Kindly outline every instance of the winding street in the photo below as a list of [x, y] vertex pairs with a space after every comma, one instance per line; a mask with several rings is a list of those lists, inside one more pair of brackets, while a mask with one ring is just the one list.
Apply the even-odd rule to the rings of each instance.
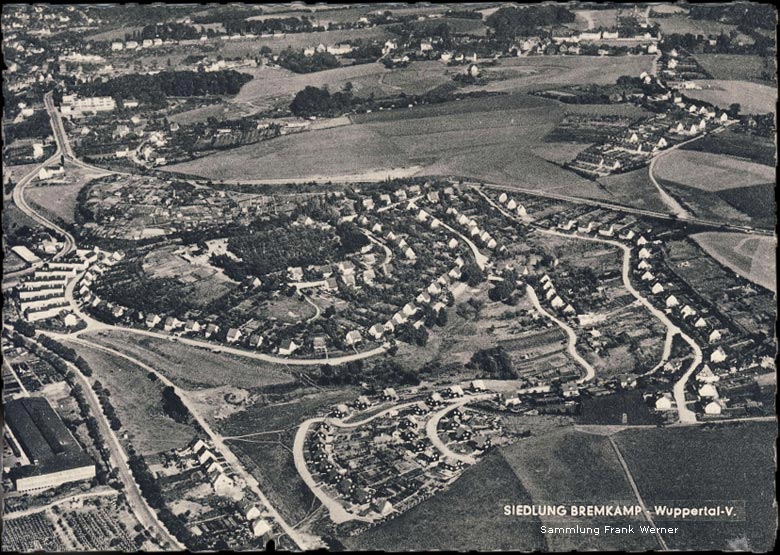
[[[571, 239], [588, 241], [612, 245], [623, 250], [622, 280], [625, 287], [646, 309], [663, 323], [667, 330], [661, 360], [658, 365], [650, 371], [654, 372], [670, 358], [673, 337], [678, 334], [691, 348], [694, 354], [694, 359], [687, 369], [673, 387], [673, 393], [677, 408], [678, 416], [680, 424], [691, 424], [697, 422], [696, 415], [687, 405], [685, 398], [687, 383], [693, 373], [703, 360], [703, 354], [699, 345], [668, 318], [665, 313], [654, 306], [634, 288], [630, 280], [630, 273], [631, 249], [626, 245], [617, 241], [574, 234], [567, 234], [537, 227], [534, 229], [540, 233]], [[524, 223], [513, 214], [509, 213], [479, 189], [474, 190], [504, 215], [513, 220]], [[536, 294], [529, 294], [533, 300]]]
[[476, 458], [471, 455], [464, 455], [453, 452], [441, 439], [438, 433], [438, 422], [448, 413], [471, 402], [489, 399], [495, 397], [495, 393], [486, 393], [478, 395], [464, 397], [452, 402], [432, 415], [426, 423], [426, 434], [428, 438], [433, 444], [443, 455], [465, 463], [471, 465], [477, 462]]

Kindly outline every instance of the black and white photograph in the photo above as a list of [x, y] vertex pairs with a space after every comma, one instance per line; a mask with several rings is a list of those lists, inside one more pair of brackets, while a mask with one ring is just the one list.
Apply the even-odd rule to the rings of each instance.
[[2, 551], [19, 553], [280, 551], [369, 552], [773, 551], [776, 540], [777, 338], [776, 214], [778, 9], [770, 2], [548, 2], [214, 3], [10, 3], [2, 5]]

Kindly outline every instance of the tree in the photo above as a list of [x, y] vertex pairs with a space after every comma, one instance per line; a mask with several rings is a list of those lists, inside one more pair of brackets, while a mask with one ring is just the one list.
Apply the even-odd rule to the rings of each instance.
[[728, 110], [728, 115], [733, 118], [737, 118], [741, 110], [741, 104], [739, 103], [731, 103]]

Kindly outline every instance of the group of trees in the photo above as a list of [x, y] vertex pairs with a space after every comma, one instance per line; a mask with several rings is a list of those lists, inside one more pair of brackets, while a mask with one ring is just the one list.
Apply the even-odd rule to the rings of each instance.
[[179, 423], [185, 424], [189, 423], [192, 417], [190, 412], [172, 386], [166, 386], [162, 391], [163, 410], [170, 418]]
[[288, 47], [279, 54], [276, 63], [280, 66], [285, 68], [293, 72], [303, 74], [341, 67], [337, 57], [327, 52], [316, 52], [312, 55], [306, 56], [303, 51], [293, 49]]
[[519, 36], [525, 36], [539, 32], [539, 28], [549, 26], [570, 23], [575, 20], [575, 13], [563, 5], [557, 4], [544, 4], [542, 5], [531, 5], [523, 7], [503, 7], [487, 17], [486, 24], [498, 38], [513, 39]]
[[120, 101], [127, 96], [131, 96], [145, 103], [154, 104], [160, 103], [168, 97], [182, 97], [216, 95], [236, 95], [242, 86], [252, 79], [250, 75], [232, 70], [223, 70], [212, 72], [178, 71], [166, 71], [155, 74], [147, 74], [133, 73], [120, 76], [104, 82], [93, 82], [79, 86], [79, 92], [86, 96], [111, 96]]
[[514, 379], [518, 377], [513, 367], [510, 356], [504, 348], [499, 346], [493, 348], [480, 350], [474, 353], [467, 366], [476, 369], [483, 375], [490, 378], [509, 380]]
[[350, 88], [332, 94], [325, 88], [320, 88], [313, 86], [307, 86], [297, 93], [290, 105], [290, 109], [293, 114], [299, 117], [321, 116], [328, 117], [332, 117], [340, 115], [353, 109], [362, 100], [354, 97]]
[[112, 430], [116, 431], [120, 430], [122, 425], [114, 407], [110, 401], [110, 391], [104, 388], [102, 384], [99, 380], [96, 380], [92, 387], [99, 399], [104, 413], [109, 422], [109, 424]]
[[339, 385], [358, 385], [364, 383], [373, 388], [380, 388], [389, 386], [414, 385], [419, 385], [420, 381], [416, 372], [408, 369], [392, 358], [384, 358], [367, 367], [362, 361], [355, 361], [336, 366], [326, 365], [321, 366], [319, 373], [316, 378], [317, 383], [324, 386]]

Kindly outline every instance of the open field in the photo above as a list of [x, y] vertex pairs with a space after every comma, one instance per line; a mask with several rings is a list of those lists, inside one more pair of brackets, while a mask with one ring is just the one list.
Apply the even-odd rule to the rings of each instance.
[[687, 144], [680, 149], [684, 150], [701, 151], [727, 155], [747, 159], [760, 164], [774, 167], [776, 159], [775, 152], [775, 145], [771, 139], [744, 133], [738, 133], [730, 129], [716, 134], [710, 134]]
[[158, 370], [175, 383], [184, 388], [198, 389], [226, 385], [231, 385], [245, 389], [253, 389], [271, 385], [292, 382], [293, 378], [283, 371], [282, 367], [251, 359], [235, 357], [161, 339], [119, 332], [109, 331], [92, 334], [90, 338], [96, 342], [123, 352]]
[[617, 24], [617, 18], [621, 10], [617, 9], [601, 9], [597, 10], [575, 10], [575, 21], [569, 26], [578, 30], [587, 30], [602, 27], [611, 28]]
[[[652, 64], [653, 56], [540, 56], [535, 57], [509, 58], [502, 60], [500, 64], [494, 67], [482, 67], [482, 73], [489, 81], [486, 86], [473, 85], [463, 90], [481, 90], [511, 92], [526, 92], [532, 90], [537, 90], [549, 85], [572, 85], [585, 83], [600, 84], [614, 84], [618, 77], [625, 75], [638, 75], [643, 71], [650, 71]], [[490, 80], [492, 74], [496, 80]]]
[[438, 494], [397, 517], [374, 527], [358, 536], [344, 539], [347, 548], [353, 550], [418, 551], [453, 550], [513, 550], [528, 551], [545, 549], [545, 540], [539, 529], [539, 521], [535, 518], [512, 517], [503, 515], [503, 505], [529, 503], [531, 499], [523, 485], [499, 452], [495, 451], [475, 466], [465, 471], [449, 490]]
[[[612, 447], [606, 437], [581, 433], [568, 429], [561, 429], [544, 435], [517, 442], [503, 450], [503, 456], [530, 494], [534, 504], [568, 505], [573, 504], [635, 504], [636, 500]], [[596, 549], [637, 551], [658, 548], [654, 536], [640, 534], [617, 536], [607, 534], [596, 536], [588, 534], [563, 534], [559, 535], [547, 535], [547, 549], [551, 551], [590, 550]], [[585, 517], [567, 520], [559, 520], [554, 517], [542, 517], [543, 524], [561, 526], [578, 523], [582, 526], [645, 524], [643, 517]]]
[[777, 514], [772, 505], [774, 496], [774, 446], [777, 426], [772, 423], [743, 423], [730, 425], [655, 429], [634, 429], [621, 432], [615, 438], [632, 473], [642, 496], [648, 505], [682, 501], [684, 506], [701, 506], [705, 500], [711, 504], [738, 501], [745, 502], [745, 522], [730, 522], [722, 520], [698, 522], [678, 520], [655, 521], [658, 526], [678, 526], [680, 533], [664, 536], [671, 549], [734, 549], [763, 552], [771, 549], [777, 525]]
[[738, 187], [743, 187], [774, 182], [775, 178], [774, 168], [745, 160], [718, 154], [692, 151], [677, 150], [662, 157], [656, 165], [655, 172], [659, 178], [672, 181], [709, 192], [717, 192]]
[[394, 36], [382, 26], [361, 29], [328, 31], [305, 33], [294, 33], [249, 39], [225, 41], [218, 45], [216, 53], [226, 58], [250, 56], [255, 55], [263, 46], [267, 46], [277, 53], [289, 47], [296, 50], [319, 45], [333, 45], [347, 41], [356, 39], [384, 41]]
[[650, 180], [647, 166], [629, 172], [602, 177], [598, 181], [614, 198], [616, 202], [633, 207], [664, 212], [668, 209], [661, 199], [657, 190]]
[[122, 358], [86, 346], [64, 343], [75, 349], [90, 365], [93, 370], [91, 382], [100, 381], [111, 394], [110, 399], [125, 430], [129, 433], [129, 439], [135, 448], [144, 455], [185, 447], [197, 433], [193, 427], [176, 422], [164, 414], [162, 407], [162, 393], [163, 385], [158, 381], [151, 381], [147, 376], [148, 372], [136, 365]]
[[722, 54], [697, 54], [695, 57], [697, 61], [714, 79], [747, 81], [764, 84], [770, 84], [762, 76], [762, 72], [768, 72], [771, 77], [774, 73], [773, 60], [756, 55]]
[[765, 237], [759, 237], [745, 234], [722, 232], [706, 232], [696, 234], [691, 236], [706, 252], [716, 260], [749, 280], [762, 286], [776, 293], [776, 260], [775, 251], [777, 246], [775, 238]]
[[733, 30], [736, 30], [736, 25], [727, 24], [715, 21], [700, 19], [692, 19], [684, 14], [676, 14], [668, 17], [658, 18], [650, 18], [650, 23], [659, 23], [662, 34], [684, 34], [689, 33], [695, 35], [717, 35], [723, 33], [727, 35]]
[[474, 99], [393, 111], [355, 116], [357, 124], [297, 134], [236, 149], [168, 167], [172, 171], [195, 174], [217, 180], [303, 178], [317, 176], [358, 174], [382, 168], [403, 168], [421, 166], [420, 175], [457, 175], [544, 190], [573, 190], [584, 196], [607, 199], [610, 195], [593, 182], [577, 176], [535, 155], [531, 151], [556, 124], [561, 115], [550, 109], [553, 101], [522, 95], [509, 95], [482, 99]]
[[[726, 223], [749, 224], [765, 227], [769, 225], [766, 219], [757, 214], [749, 215], [728, 202], [722, 197], [727, 194], [741, 189], [731, 189], [715, 193], [708, 192], [698, 188], [678, 183], [674, 181], [658, 179], [663, 188], [695, 216], [715, 221], [721, 221]], [[772, 197], [770, 194], [764, 201], [771, 201]], [[759, 207], [760, 205], [760, 197], [756, 197]], [[769, 186], [768, 191], [772, 193], [773, 187]], [[767, 188], [758, 185], [762, 190]]]
[[739, 103], [741, 107], [740, 114], [765, 114], [774, 112], [777, 100], [777, 89], [771, 86], [737, 80], [702, 80], [695, 83], [703, 88], [686, 90], [686, 96], [711, 103], [726, 110], [733, 103]]
[[71, 224], [75, 222], [75, 215], [78, 194], [85, 185], [98, 175], [86, 171], [77, 167], [67, 166], [67, 174], [69, 183], [57, 183], [49, 184], [45, 182], [35, 182], [25, 190], [25, 198], [37, 208], [41, 208], [44, 214], [55, 219]]

